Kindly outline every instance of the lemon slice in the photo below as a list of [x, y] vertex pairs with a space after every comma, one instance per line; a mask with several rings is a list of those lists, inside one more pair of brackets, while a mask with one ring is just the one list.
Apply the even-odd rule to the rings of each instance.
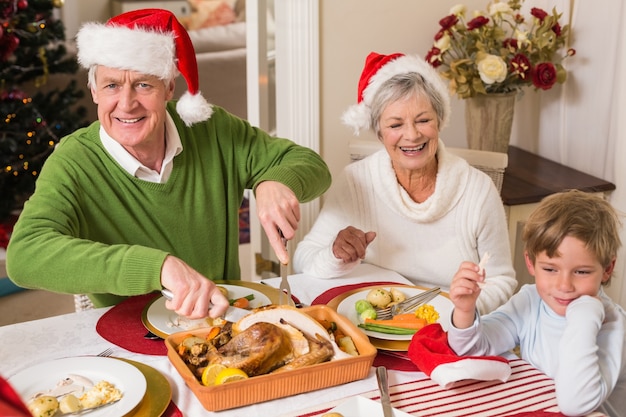
[[201, 378], [202, 384], [206, 386], [211, 386], [215, 385], [216, 377], [223, 371], [227, 369], [224, 365], [217, 363], [215, 364], [211, 364], [206, 367], [203, 372]]
[[237, 381], [248, 379], [248, 375], [240, 369], [236, 368], [226, 368], [219, 372], [215, 379], [215, 385], [220, 385]]

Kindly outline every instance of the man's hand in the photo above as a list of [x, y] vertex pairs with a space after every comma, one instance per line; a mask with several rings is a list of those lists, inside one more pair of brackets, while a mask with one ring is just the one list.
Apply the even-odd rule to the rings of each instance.
[[215, 283], [202, 275], [196, 271], [180, 259], [170, 255], [166, 257], [161, 272], [161, 283], [164, 288], [168, 288], [173, 294], [173, 299], [166, 301], [166, 308], [174, 311], [178, 314], [193, 319], [203, 318], [208, 316], [214, 318], [221, 316], [225, 313], [229, 305], [229, 301], [217, 287]]
[[484, 281], [485, 272], [476, 264], [472, 262], [463, 262], [460, 266], [451, 283], [449, 292], [449, 296], [454, 305], [452, 322], [456, 328], [468, 328], [473, 324], [475, 315], [476, 302], [481, 290], [478, 283]]
[[351, 263], [364, 258], [366, 253], [366, 247], [376, 238], [376, 233], [371, 231], [370, 232], [366, 232], [351, 226], [349, 226], [339, 232], [333, 244], [332, 249], [334, 255], [337, 259], [341, 259], [345, 263]]
[[296, 196], [290, 188], [281, 183], [273, 181], [265, 181], [256, 186], [255, 195], [257, 206], [257, 212], [260, 222], [279, 261], [284, 264], [289, 264], [289, 256], [281, 238], [280, 232], [288, 240], [292, 239], [295, 235], [300, 219], [300, 205]]

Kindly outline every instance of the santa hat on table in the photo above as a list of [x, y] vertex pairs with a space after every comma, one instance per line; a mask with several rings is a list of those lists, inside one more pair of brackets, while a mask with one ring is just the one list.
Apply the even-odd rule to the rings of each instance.
[[353, 128], [357, 136], [361, 129], [370, 129], [371, 107], [372, 101], [381, 86], [393, 76], [410, 73], [417, 73], [421, 75], [427, 84], [431, 85], [441, 98], [444, 108], [443, 116], [439, 130], [443, 129], [448, 121], [450, 113], [450, 99], [448, 90], [441, 77], [434, 68], [418, 55], [411, 56], [399, 53], [384, 55], [373, 52], [368, 55], [358, 85], [357, 104], [350, 106], [342, 116], [343, 123]]
[[142, 9], [121, 14], [110, 19], [104, 24], [92, 22], [82, 26], [77, 35], [78, 61], [84, 67], [88, 69], [95, 65], [101, 65], [112, 68], [135, 71], [155, 76], [168, 81], [180, 72], [187, 84], [188, 89], [179, 100], [176, 107], [178, 113], [188, 126], [209, 119], [213, 111], [211, 105], [204, 99], [199, 90], [198, 68], [194, 48], [188, 33], [171, 12], [160, 9]]
[[444, 388], [450, 388], [455, 382], [465, 380], [477, 380], [484, 381], [499, 380], [506, 383], [511, 374], [511, 369], [507, 359], [497, 356], [459, 356], [448, 346], [447, 334], [438, 323], [425, 326], [413, 336], [408, 348], [408, 355], [411, 360], [419, 369]]

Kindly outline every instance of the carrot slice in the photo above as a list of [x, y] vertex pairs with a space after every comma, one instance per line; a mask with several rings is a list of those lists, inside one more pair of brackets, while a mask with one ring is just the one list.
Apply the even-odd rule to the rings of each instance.
[[419, 318], [413, 313], [402, 313], [404, 314], [399, 314], [393, 317], [393, 320], [412, 321], [419, 320]]
[[365, 319], [365, 324], [374, 324], [401, 328], [418, 330], [426, 326], [427, 322], [425, 319], [417, 318], [416, 316], [415, 320], [393, 320], [395, 319], [385, 320]]

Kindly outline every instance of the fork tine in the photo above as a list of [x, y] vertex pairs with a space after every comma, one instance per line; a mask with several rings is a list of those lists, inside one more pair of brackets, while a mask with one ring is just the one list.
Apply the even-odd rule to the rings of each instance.
[[391, 319], [395, 315], [401, 312], [407, 311], [431, 300], [441, 292], [440, 287], [436, 287], [415, 295], [393, 306], [382, 309], [376, 310], [377, 318], [384, 320]]
[[98, 354], [97, 355], [97, 356], [102, 357], [109, 357], [111, 356], [113, 352], [113, 348], [108, 348]]
[[414, 300], [410, 303], [404, 304], [396, 310], [397, 314], [410, 311], [419, 306], [428, 302], [437, 296], [441, 292], [437, 287], [436, 291], [431, 292], [427, 294], [423, 292], [424, 296]]

